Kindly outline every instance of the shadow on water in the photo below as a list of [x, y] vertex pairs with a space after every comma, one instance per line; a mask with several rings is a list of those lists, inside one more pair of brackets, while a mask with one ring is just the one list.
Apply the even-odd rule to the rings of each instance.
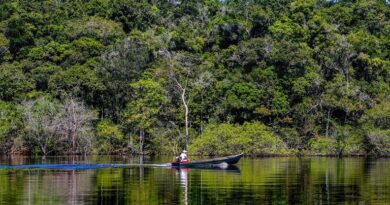
[[185, 170], [190, 170], [188, 169], [195, 170], [213, 170], [219, 172], [226, 172], [239, 174], [241, 173], [239, 167], [238, 167], [235, 165], [228, 165], [230, 166], [222, 167], [217, 166], [203, 167], [185, 168], [183, 168], [173, 167], [169, 169], [174, 169], [178, 171]]

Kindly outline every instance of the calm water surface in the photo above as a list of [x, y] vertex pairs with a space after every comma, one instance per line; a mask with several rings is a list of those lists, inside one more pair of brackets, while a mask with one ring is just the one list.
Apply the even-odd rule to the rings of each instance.
[[[56, 170], [34, 169], [25, 170], [9, 169], [0, 169], [0, 204], [8, 205], [13, 204], [176, 204], [390, 204], [390, 159], [342, 158], [260, 158], [254, 159], [244, 158], [233, 168], [229, 170], [207, 169], [177, 169], [142, 167], [110, 168], [83, 170]], [[0, 157], [0, 165], [5, 165], [53, 163], [139, 163], [139, 158], [103, 156], [92, 156], [87, 158], [79, 157], [56, 157], [43, 159], [37, 159], [14, 157]], [[163, 163], [171, 160], [169, 158], [153, 159], [145, 158], [143, 163]]]

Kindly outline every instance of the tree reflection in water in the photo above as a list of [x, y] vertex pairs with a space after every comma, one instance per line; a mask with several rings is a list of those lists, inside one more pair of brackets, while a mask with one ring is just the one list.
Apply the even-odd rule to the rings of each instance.
[[[258, 159], [243, 159], [236, 168], [225, 170], [201, 169], [169, 169], [144, 167], [110, 168], [86, 170], [0, 169], [0, 205], [27, 204], [119, 204], [249, 204], [257, 203], [274, 204], [390, 204], [390, 159], [379, 159], [375, 160], [359, 158], [260, 158]], [[145, 164], [152, 161], [148, 158], [130, 158], [100, 157], [93, 158], [47, 158], [45, 162], [40, 159], [21, 158], [0, 158], [0, 164], [5, 165], [51, 163], [139, 163], [145, 160]], [[168, 159], [160, 159], [156, 162], [164, 162]]]

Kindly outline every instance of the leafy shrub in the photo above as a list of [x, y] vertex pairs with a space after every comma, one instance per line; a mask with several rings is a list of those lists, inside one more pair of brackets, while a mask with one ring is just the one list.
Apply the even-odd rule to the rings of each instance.
[[117, 125], [108, 120], [103, 120], [98, 123], [97, 128], [97, 133], [96, 131], [98, 145], [97, 146], [97, 151], [100, 153], [110, 153], [122, 147], [124, 138], [123, 134]]
[[313, 138], [309, 140], [308, 144], [311, 151], [316, 154], [323, 155], [336, 155], [338, 154], [338, 150], [337, 143], [336, 139], [327, 137], [316, 137], [318, 138]]
[[365, 133], [363, 139], [363, 146], [367, 154], [382, 155], [390, 155], [390, 102], [386, 99], [382, 99], [378, 98], [378, 102], [370, 109], [367, 110], [361, 119], [362, 127]]
[[5, 102], [0, 100], [0, 153], [6, 153], [10, 151], [12, 145], [16, 145], [11, 143], [17, 138], [20, 136], [20, 130], [21, 130], [23, 126], [21, 116], [21, 111], [18, 107], [11, 103]]
[[308, 143], [309, 147], [309, 153], [317, 155], [336, 155], [340, 156], [345, 155], [359, 155], [363, 154], [362, 143], [362, 131], [351, 126], [347, 125], [342, 126], [340, 125], [334, 127], [331, 133], [332, 133], [330, 137], [321, 136], [314, 138], [310, 139]]
[[376, 129], [378, 130], [368, 130], [364, 137], [363, 145], [365, 149], [367, 154], [382, 155], [390, 155], [390, 129], [384, 130], [380, 130]]
[[211, 125], [206, 128], [203, 134], [193, 141], [190, 150], [193, 154], [212, 155], [223, 155], [237, 153], [243, 153], [253, 155], [262, 155], [285, 154], [288, 152], [286, 146], [281, 139], [270, 131], [270, 128], [260, 122], [247, 122], [242, 125], [224, 123], [217, 125]]

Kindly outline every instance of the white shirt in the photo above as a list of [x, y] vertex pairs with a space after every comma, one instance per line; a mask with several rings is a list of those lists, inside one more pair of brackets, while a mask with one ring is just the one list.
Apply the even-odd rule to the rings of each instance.
[[181, 153], [180, 156], [181, 160], [186, 159], [187, 158], [187, 154], [185, 153]]

